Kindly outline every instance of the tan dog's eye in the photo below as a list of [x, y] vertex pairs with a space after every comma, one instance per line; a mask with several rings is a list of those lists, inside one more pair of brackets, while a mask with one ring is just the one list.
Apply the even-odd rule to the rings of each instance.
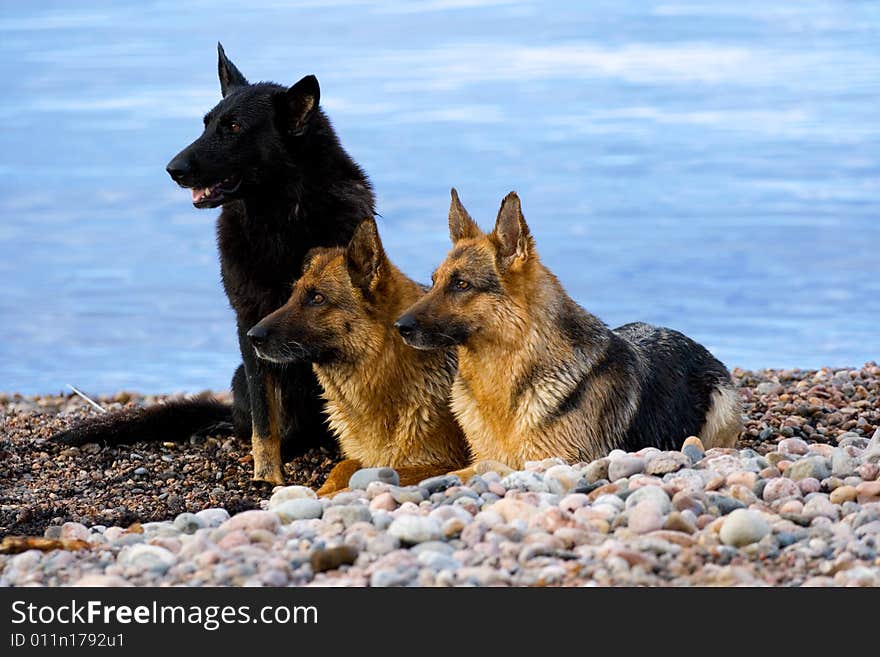
[[322, 305], [326, 300], [325, 296], [321, 292], [316, 292], [311, 295], [309, 300], [311, 305]]
[[455, 283], [455, 289], [460, 290], [466, 290], [470, 288], [470, 283], [464, 280], [459, 279]]

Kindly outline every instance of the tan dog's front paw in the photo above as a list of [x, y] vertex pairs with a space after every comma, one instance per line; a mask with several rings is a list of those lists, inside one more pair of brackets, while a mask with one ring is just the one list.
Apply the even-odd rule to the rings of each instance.
[[495, 460], [480, 460], [462, 469], [450, 472], [449, 474], [458, 476], [464, 484], [471, 478], [476, 475], [481, 475], [490, 472], [497, 472], [499, 476], [504, 477], [514, 471], [505, 464]]
[[341, 492], [347, 489], [349, 480], [354, 473], [361, 469], [361, 461], [354, 459], [345, 459], [333, 467], [322, 486], [317, 491], [317, 496], [326, 496]]
[[254, 470], [252, 481], [265, 482], [280, 486], [285, 485], [281, 455], [280, 440], [274, 435], [260, 436], [255, 429], [252, 436], [252, 451]]

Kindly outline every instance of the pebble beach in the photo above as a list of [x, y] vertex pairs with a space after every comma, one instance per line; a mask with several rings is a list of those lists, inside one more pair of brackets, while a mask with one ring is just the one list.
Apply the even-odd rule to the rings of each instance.
[[[688, 439], [680, 451], [663, 452], [650, 447], [631, 454], [617, 450], [591, 463], [565, 463], [557, 458], [529, 463], [522, 471], [480, 469], [466, 481], [447, 475], [402, 488], [389, 467], [356, 472], [348, 491], [320, 499], [315, 492], [341, 455], [333, 449], [316, 449], [286, 465], [287, 486], [274, 488], [251, 482], [248, 446], [227, 437], [194, 439], [187, 443], [140, 443], [113, 449], [95, 444], [73, 449], [48, 443], [49, 435], [96, 411], [79, 397], [0, 395], [0, 586], [307, 586], [879, 586], [880, 577], [880, 365], [870, 363], [851, 369], [732, 371], [744, 408], [745, 430], [735, 449], [705, 449], [697, 438]], [[166, 398], [123, 393], [97, 399], [104, 408], [154, 403]]]

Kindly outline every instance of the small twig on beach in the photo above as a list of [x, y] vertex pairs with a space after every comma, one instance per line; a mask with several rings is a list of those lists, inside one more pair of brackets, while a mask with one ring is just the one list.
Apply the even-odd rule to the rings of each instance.
[[67, 386], [77, 395], [83, 399], [100, 412], [105, 414], [108, 410], [104, 408], [96, 402], [90, 398], [81, 391], [72, 385], [68, 383]]

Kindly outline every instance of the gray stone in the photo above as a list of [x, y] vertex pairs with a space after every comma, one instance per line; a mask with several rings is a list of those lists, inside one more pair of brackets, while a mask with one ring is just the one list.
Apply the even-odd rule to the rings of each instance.
[[147, 570], [159, 573], [164, 573], [175, 563], [176, 557], [171, 551], [159, 546], [143, 544], [139, 544], [123, 549], [117, 559], [119, 564], [139, 570]]
[[657, 455], [648, 462], [646, 469], [647, 474], [661, 477], [666, 474], [678, 471], [682, 468], [690, 466], [691, 460], [687, 455], [681, 452], [668, 451]]
[[122, 547], [135, 545], [144, 543], [145, 537], [143, 533], [131, 532], [121, 534], [117, 537], [109, 541], [115, 547]]
[[363, 503], [363, 494], [359, 491], [345, 491], [336, 494], [329, 500], [330, 506], [343, 506]]
[[408, 566], [400, 570], [391, 568], [377, 570], [373, 572], [370, 578], [370, 587], [376, 587], [407, 586], [414, 585], [418, 575], [418, 568]]
[[353, 504], [349, 505], [332, 506], [323, 511], [323, 520], [329, 523], [337, 522], [342, 523], [346, 529], [357, 522], [372, 522], [373, 518], [372, 514], [367, 506], [362, 504]]
[[276, 506], [272, 511], [277, 514], [282, 522], [287, 523], [298, 520], [321, 518], [324, 512], [323, 505], [319, 499], [300, 498], [298, 499], [289, 499]]
[[592, 484], [608, 477], [608, 471], [609, 459], [603, 458], [592, 462], [583, 469], [583, 476], [589, 484]]
[[795, 481], [811, 477], [820, 481], [830, 476], [831, 472], [826, 462], [826, 459], [820, 456], [813, 456], [799, 459], [786, 469], [785, 476]]
[[457, 475], [442, 475], [422, 480], [417, 487], [427, 490], [429, 494], [431, 494], [443, 491], [453, 486], [460, 486], [462, 482]]
[[277, 487], [270, 498], [268, 508], [271, 510], [285, 501], [293, 499], [309, 498], [313, 499], [317, 497], [316, 493], [308, 486], [295, 486]]
[[404, 515], [395, 519], [388, 528], [388, 533], [398, 538], [402, 543], [413, 544], [443, 539], [443, 535], [440, 524], [434, 519], [426, 516]]
[[218, 527], [224, 523], [230, 517], [228, 512], [222, 508], [210, 508], [197, 512], [195, 516], [208, 527]]
[[771, 531], [771, 527], [760, 512], [746, 509], [737, 509], [728, 515], [721, 526], [720, 537], [723, 543], [730, 546], [739, 547], [758, 542]]
[[426, 498], [423, 490], [417, 486], [411, 486], [403, 487], [395, 486], [388, 489], [394, 499], [398, 504], [402, 504], [406, 502], [411, 502], [418, 504]]
[[535, 492], [549, 492], [549, 487], [540, 474], [530, 471], [515, 471], [503, 478], [500, 483], [506, 490], [523, 490]]
[[843, 478], [855, 474], [859, 464], [857, 459], [849, 455], [844, 448], [838, 447], [833, 450], [831, 460], [832, 467], [830, 473], [834, 476]]
[[693, 444], [689, 444], [682, 448], [682, 453], [689, 458], [692, 463], [696, 463], [700, 461], [705, 455], [704, 451], [697, 446]]
[[348, 484], [348, 488], [365, 490], [370, 483], [376, 481], [396, 486], [400, 483], [399, 475], [393, 468], [387, 467], [380, 467], [376, 468], [364, 468], [356, 471], [350, 478]]
[[449, 543], [441, 541], [435, 541], [428, 541], [415, 545], [411, 548], [411, 552], [416, 555], [430, 551], [439, 552], [446, 555], [451, 555], [455, 550]]
[[379, 556], [386, 554], [398, 549], [400, 545], [399, 539], [386, 533], [381, 533], [368, 540], [366, 546], [366, 552]]
[[44, 537], [50, 539], [58, 539], [62, 538], [62, 527], [59, 525], [53, 525], [47, 527], [44, 532]]
[[470, 489], [480, 496], [488, 492], [488, 482], [484, 479], [478, 475], [475, 475], [469, 479], [466, 485]]
[[862, 437], [858, 433], [847, 431], [837, 436], [836, 440], [838, 444], [840, 444], [853, 439], [861, 439]]
[[880, 426], [875, 431], [864, 451], [863, 457], [863, 461], [867, 463], [880, 463]]
[[817, 517], [826, 517], [836, 521], [839, 517], [839, 508], [829, 500], [827, 495], [818, 493], [810, 495], [803, 507], [803, 515], [811, 519]]
[[742, 501], [719, 493], [707, 493], [707, 499], [710, 507], [715, 506], [718, 510], [719, 515], [724, 516], [736, 510], [745, 508], [746, 506]]
[[432, 550], [420, 552], [417, 559], [419, 564], [433, 570], [455, 570], [461, 566], [460, 562], [447, 554]]
[[[659, 505], [661, 514], [668, 514], [672, 509], [672, 505], [667, 493], [658, 486], [643, 486], [627, 496], [625, 503], [625, 508], [630, 509], [645, 500], [654, 500]], [[594, 502], [599, 504], [599, 499], [603, 499], [607, 496], [602, 496]]]
[[205, 527], [205, 522], [195, 514], [186, 512], [178, 515], [175, 519], [173, 523], [174, 528], [180, 532], [186, 534], [192, 534], [199, 529]]
[[615, 459], [611, 461], [608, 467], [608, 477], [612, 482], [644, 472], [645, 468], [645, 461], [638, 456], [626, 455]]
[[372, 522], [376, 529], [383, 531], [387, 529], [394, 520], [394, 516], [387, 511], [383, 510], [372, 511]]

